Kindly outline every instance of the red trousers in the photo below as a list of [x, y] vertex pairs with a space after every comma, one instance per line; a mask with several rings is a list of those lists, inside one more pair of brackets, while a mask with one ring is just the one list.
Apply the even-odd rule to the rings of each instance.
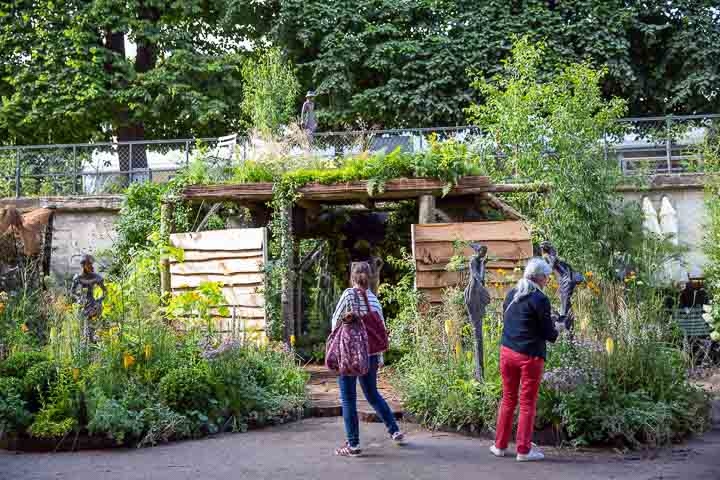
[[530, 451], [533, 433], [537, 399], [544, 366], [544, 359], [537, 357], [531, 357], [502, 346], [500, 354], [500, 370], [503, 386], [503, 393], [498, 415], [496, 433], [495, 446], [500, 449], [507, 449], [512, 432], [514, 413], [519, 400], [520, 405], [516, 441], [516, 452], [522, 454], [526, 454]]

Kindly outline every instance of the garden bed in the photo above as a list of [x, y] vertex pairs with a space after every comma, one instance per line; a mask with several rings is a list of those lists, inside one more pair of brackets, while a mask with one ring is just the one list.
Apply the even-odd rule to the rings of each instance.
[[[72, 434], [59, 438], [36, 438], [25, 435], [9, 434], [0, 440], [0, 449], [22, 452], [65, 452], [85, 450], [120, 449], [135, 448], [135, 442], [127, 442], [119, 443], [115, 440], [106, 436], [90, 435], [86, 430], [76, 435]], [[246, 422], [247, 431], [256, 430], [264, 428], [298, 421], [306, 417], [307, 409], [297, 409], [292, 412], [287, 412], [283, 415], [264, 420], [250, 419]], [[241, 433], [236, 431], [229, 425], [217, 433], [201, 438], [211, 438], [218, 435], [232, 433]], [[189, 440], [190, 439], [177, 439], [170, 442]]]

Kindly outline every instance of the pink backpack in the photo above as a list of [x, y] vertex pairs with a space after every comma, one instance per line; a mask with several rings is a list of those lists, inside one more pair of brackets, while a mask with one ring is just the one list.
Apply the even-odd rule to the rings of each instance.
[[364, 324], [357, 312], [353, 312], [352, 320], [347, 323], [340, 319], [340, 325], [335, 328], [326, 341], [326, 347], [325, 364], [328, 369], [344, 376], [365, 376], [369, 369], [369, 352], [368, 335]]

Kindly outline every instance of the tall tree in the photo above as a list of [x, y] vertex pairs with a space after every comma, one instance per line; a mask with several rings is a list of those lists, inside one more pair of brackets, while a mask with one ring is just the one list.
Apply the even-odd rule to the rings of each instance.
[[260, 38], [268, 28], [272, 13], [271, 4], [249, 0], [129, 0], [120, 2], [111, 0], [0, 0], [0, 139], [4, 143], [52, 143], [108, 139], [112, 135], [121, 140], [216, 135], [238, 128], [241, 120], [243, 43]]
[[631, 0], [576, 0], [568, 3], [552, 0], [336, 0], [280, 0], [280, 11], [274, 39], [286, 48], [299, 65], [302, 80], [306, 87], [317, 86], [323, 127], [339, 127], [359, 120], [383, 126], [426, 126], [465, 123], [462, 109], [474, 99], [468, 70], [478, 70], [491, 77], [502, 70], [502, 60], [509, 56], [513, 35], [529, 35], [532, 40], [543, 40], [548, 47], [540, 68], [549, 75], [561, 64], [588, 60], [609, 70], [602, 87], [606, 97], [619, 96], [629, 100], [631, 114], [720, 111], [719, 77], [720, 73], [720, 13], [714, 0], [681, 0], [646, 2]]

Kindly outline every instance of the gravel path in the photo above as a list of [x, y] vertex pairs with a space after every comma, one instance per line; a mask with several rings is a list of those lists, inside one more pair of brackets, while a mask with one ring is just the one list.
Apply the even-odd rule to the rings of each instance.
[[0, 451], [0, 480], [64, 479], [77, 480], [150, 479], [154, 480], [209, 479], [287, 480], [390, 479], [432, 480], [449, 478], [460, 479], [480, 478], [484, 480], [540, 479], [544, 480], [599, 479], [648, 480], [673, 479], [720, 480], [720, 428], [680, 446], [646, 455], [622, 455], [605, 451], [575, 452], [564, 450], [544, 449], [548, 457], [544, 463], [519, 464], [512, 458], [496, 459], [488, 454], [489, 441], [468, 438], [450, 434], [434, 434], [410, 425], [403, 426], [409, 433], [410, 444], [404, 448], [390, 445], [380, 424], [361, 424], [365, 457], [351, 459], [333, 457], [332, 450], [342, 442], [342, 426], [339, 418], [309, 420], [245, 434], [224, 435], [204, 440], [183, 442], [139, 450], [115, 450], [53, 454], [16, 454]]

